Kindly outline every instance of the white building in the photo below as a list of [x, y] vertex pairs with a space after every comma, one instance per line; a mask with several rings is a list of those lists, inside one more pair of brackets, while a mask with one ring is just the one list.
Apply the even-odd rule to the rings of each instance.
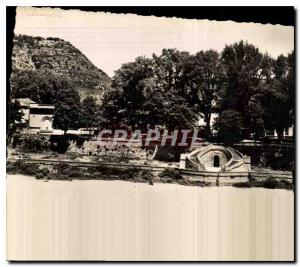
[[26, 123], [29, 127], [29, 131], [38, 132], [51, 132], [53, 131], [53, 127], [52, 125], [55, 108], [53, 105], [45, 104], [38, 104], [30, 99], [28, 98], [17, 98], [19, 99], [14, 99], [16, 100], [20, 103], [21, 109], [23, 113], [22, 123]]
[[37, 129], [40, 131], [48, 132], [52, 132], [53, 130], [52, 124], [55, 108], [53, 105], [43, 104], [30, 104], [29, 113], [29, 128], [32, 128]]

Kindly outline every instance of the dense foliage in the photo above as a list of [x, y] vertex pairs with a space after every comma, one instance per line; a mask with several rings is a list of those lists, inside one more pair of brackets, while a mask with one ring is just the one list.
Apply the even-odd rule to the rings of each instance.
[[[280, 55], [276, 60], [265, 54], [261, 53], [257, 47], [242, 41], [226, 46], [221, 53], [212, 50], [200, 51], [194, 55], [174, 49], [163, 49], [160, 55], [154, 54], [150, 57], [138, 57], [133, 62], [125, 63], [116, 71], [110, 88], [105, 91], [100, 105], [97, 97], [82, 97], [80, 90], [83, 83], [92, 88], [101, 88], [101, 81], [94, 75], [96, 69], [88, 64], [85, 57], [71, 45], [59, 39], [48, 39], [20, 36], [15, 38], [13, 74], [11, 78], [12, 98], [28, 97], [39, 103], [55, 104], [54, 126], [65, 131], [69, 129], [97, 127], [124, 127], [132, 130], [159, 127], [171, 130], [197, 128], [199, 119], [203, 118], [206, 124], [205, 135], [212, 138], [211, 127], [220, 141], [229, 145], [245, 138], [261, 139], [269, 131], [276, 131], [281, 140], [284, 130], [295, 124], [295, 56], [293, 52], [287, 56]], [[73, 52], [85, 63], [76, 65], [71, 62], [60, 62], [64, 58], [62, 49], [67, 49], [69, 57]], [[14, 122], [18, 120], [17, 113], [13, 112], [10, 119], [10, 129], [14, 128]], [[17, 62], [22, 49], [26, 49], [26, 62]], [[55, 62], [54, 70], [49, 64], [56, 58], [60, 58], [59, 63]], [[213, 112], [219, 114], [215, 122], [211, 120]], [[43, 55], [46, 50], [53, 52], [51, 57]], [[11, 110], [18, 110], [17, 106], [11, 106]]]
[[244, 138], [261, 139], [267, 131], [276, 131], [281, 140], [285, 129], [295, 124], [294, 51], [286, 57], [281, 55], [275, 60], [267, 54], [263, 54], [253, 45], [241, 41], [225, 47], [221, 54], [212, 50], [199, 52], [194, 55], [174, 49], [164, 49], [159, 56], [154, 54], [151, 58], [139, 57], [133, 62], [124, 64], [115, 73], [112, 84], [112, 91], [108, 91], [104, 96], [105, 101], [102, 106], [104, 122], [120, 125], [126, 125], [132, 128], [140, 127], [144, 128], [158, 126], [166, 127], [168, 130], [197, 127], [198, 117], [203, 117], [206, 124], [206, 135], [211, 136], [211, 113], [218, 113], [220, 117], [212, 124], [220, 141], [225, 143], [231, 144]]

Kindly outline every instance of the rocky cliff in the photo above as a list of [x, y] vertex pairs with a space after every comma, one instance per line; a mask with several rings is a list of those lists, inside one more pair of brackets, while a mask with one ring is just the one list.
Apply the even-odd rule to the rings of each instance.
[[19, 78], [28, 72], [30, 72], [32, 77], [32, 72], [41, 73], [50, 73], [56, 76], [65, 76], [73, 83], [82, 98], [88, 95], [92, 95], [99, 99], [105, 90], [110, 87], [111, 80], [108, 75], [91, 63], [91, 61], [70, 43], [58, 38], [50, 38], [35, 37], [23, 35], [16, 35], [14, 38], [14, 43], [12, 57], [12, 69], [11, 88], [18, 88], [15, 83], [20, 83]]

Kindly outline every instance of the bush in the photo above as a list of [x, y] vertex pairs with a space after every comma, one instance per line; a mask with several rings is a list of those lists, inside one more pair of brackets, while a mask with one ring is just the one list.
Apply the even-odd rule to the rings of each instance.
[[9, 173], [14, 174], [16, 172], [16, 168], [14, 163], [10, 162], [7, 162], [6, 167], [6, 172]]
[[61, 162], [55, 166], [55, 170], [56, 169], [58, 173], [62, 173], [66, 171], [68, 168], [69, 170], [69, 165], [63, 162]]
[[279, 181], [286, 187], [284, 188], [292, 190], [294, 189], [293, 183], [289, 181], [283, 179]]
[[50, 172], [48, 169], [44, 168], [42, 168], [40, 169], [38, 164], [35, 164], [23, 162], [19, 160], [15, 162], [8, 162], [6, 167], [7, 173], [18, 174], [28, 175], [42, 177], [46, 177], [48, 176]]
[[139, 174], [139, 169], [135, 168], [130, 168], [132, 169], [128, 169], [126, 172], [122, 171], [123, 175], [122, 173], [121, 178], [125, 180], [134, 179], [138, 178]]
[[262, 182], [262, 187], [270, 189], [274, 189], [278, 187], [279, 185], [278, 181], [275, 179], [273, 179], [269, 177], [267, 179]]
[[70, 160], [75, 160], [77, 158], [76, 154], [71, 154], [70, 156]]
[[39, 174], [36, 174], [35, 178], [36, 176], [36, 179], [42, 179], [46, 177], [41, 173], [37, 173]]
[[234, 183], [233, 185], [234, 187], [243, 188], [249, 188], [253, 187], [253, 186], [250, 181], [248, 182], [242, 182]]
[[175, 168], [165, 168], [159, 175], [160, 178], [169, 178], [173, 180], [179, 180], [183, 179], [182, 175], [181, 175], [179, 170]]
[[67, 177], [70, 178], [84, 178], [85, 176], [85, 175], [82, 171], [81, 169], [75, 168], [71, 168], [73, 169], [69, 169], [67, 172]]
[[38, 168], [39, 170], [38, 165], [29, 163], [27, 163], [19, 161], [20, 162], [16, 162], [16, 164], [17, 172], [18, 172], [25, 175], [34, 175], [38, 173], [38, 171], [39, 173]]
[[251, 181], [255, 181], [255, 178], [251, 172], [249, 172], [248, 175], [248, 180]]
[[289, 182], [290, 181], [283, 180], [277, 181], [279, 180], [269, 177], [267, 179], [262, 181], [258, 181], [254, 179], [250, 180], [246, 182], [241, 182], [233, 184], [234, 187], [244, 188], [261, 187], [269, 189], [286, 189], [293, 190], [293, 183]]
[[153, 173], [151, 172], [153, 171], [148, 170], [145, 170], [141, 171], [141, 178], [148, 181], [152, 181], [154, 177]]

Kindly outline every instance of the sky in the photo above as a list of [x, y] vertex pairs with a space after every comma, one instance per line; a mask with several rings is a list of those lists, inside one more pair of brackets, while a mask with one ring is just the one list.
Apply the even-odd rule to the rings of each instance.
[[253, 23], [238, 23], [231, 21], [216, 21], [145, 16], [140, 16], [132, 14], [115, 14], [100, 12], [86, 12], [75, 10], [63, 10], [56, 8], [43, 8], [17, 7], [15, 34], [22, 34], [45, 37], [57, 37], [68, 41], [81, 51], [94, 64], [112, 77], [115, 71], [124, 63], [132, 61], [139, 56], [150, 56], [154, 53], [159, 55], [163, 48], [175, 48], [181, 51], [187, 51], [193, 54], [201, 50], [213, 49], [221, 52], [225, 46], [241, 40], [246, 41], [258, 47], [262, 53], [267, 53], [274, 58], [281, 54], [286, 55], [294, 49], [294, 27], [288, 26]]

